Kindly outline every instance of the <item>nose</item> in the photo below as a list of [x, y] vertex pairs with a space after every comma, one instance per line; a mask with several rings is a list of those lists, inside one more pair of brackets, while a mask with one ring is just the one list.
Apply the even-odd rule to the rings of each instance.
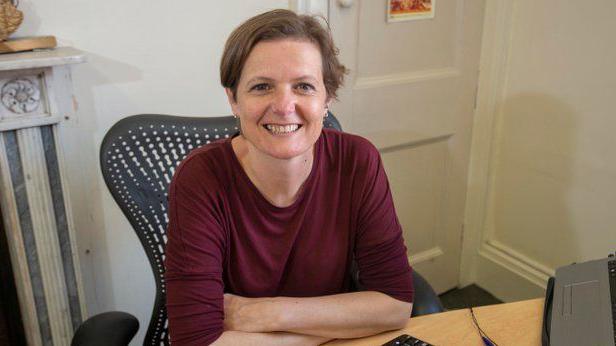
[[286, 116], [295, 113], [295, 109], [297, 101], [296, 96], [290, 89], [284, 88], [279, 88], [274, 94], [272, 101], [271, 107], [274, 114], [282, 116]]

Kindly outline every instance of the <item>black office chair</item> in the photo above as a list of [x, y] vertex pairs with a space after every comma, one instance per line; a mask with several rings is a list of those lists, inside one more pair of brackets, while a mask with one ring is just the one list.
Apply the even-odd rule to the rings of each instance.
[[[121, 120], [109, 129], [102, 142], [100, 152], [100, 165], [105, 182], [111, 193], [139, 237], [153, 270], [157, 289], [152, 314], [143, 345], [167, 345], [169, 341], [167, 318], [165, 305], [164, 256], [168, 220], [167, 213], [167, 191], [175, 169], [191, 150], [215, 140], [231, 137], [239, 131], [235, 120], [232, 116], [203, 118], [160, 115], [134, 115]], [[108, 335], [110, 330], [124, 334], [117, 339], [131, 340], [138, 328], [129, 317], [131, 328], [126, 328], [127, 316], [118, 312], [106, 315], [102, 322], [88, 324], [89, 320], [79, 328], [73, 341], [73, 346], [91, 344], [85, 343], [75, 343], [75, 339], [85, 340], [102, 331], [102, 335]], [[417, 274], [414, 277], [416, 292], [413, 315], [442, 311], [439, 299], [427, 282]], [[325, 127], [341, 130], [341, 125], [331, 113], [324, 122]], [[92, 317], [95, 321], [100, 315]], [[109, 327], [115, 324], [120, 327]]]

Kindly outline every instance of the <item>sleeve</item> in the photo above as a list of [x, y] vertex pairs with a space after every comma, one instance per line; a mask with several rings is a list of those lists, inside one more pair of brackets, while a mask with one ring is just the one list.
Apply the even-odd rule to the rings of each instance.
[[366, 141], [365, 151], [369, 154], [367, 158], [359, 167], [363, 167], [356, 177], [362, 180], [359, 184], [361, 201], [359, 209], [358, 225], [355, 240], [355, 256], [359, 272], [359, 279], [364, 290], [379, 291], [401, 301], [412, 302], [414, 293], [412, 281], [412, 270], [409, 264], [401, 228], [396, 213], [387, 177], [383, 167], [379, 152], [373, 145]]
[[166, 302], [169, 326], [170, 338], [173, 345], [207, 345], [216, 340], [223, 332], [224, 309], [223, 304], [223, 284], [222, 275], [226, 241], [221, 210], [211, 186], [204, 177], [204, 167], [193, 159], [192, 162], [180, 168], [171, 184], [169, 195], [169, 224], [165, 263], [166, 271], [165, 276], [167, 293]]

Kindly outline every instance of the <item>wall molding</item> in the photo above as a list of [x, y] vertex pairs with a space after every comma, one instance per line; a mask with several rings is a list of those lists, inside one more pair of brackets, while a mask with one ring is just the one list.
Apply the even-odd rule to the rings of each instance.
[[446, 142], [456, 133], [449, 133], [427, 134], [403, 130], [381, 130], [383, 131], [361, 132], [358, 134], [368, 139], [378, 150], [382, 154], [407, 149], [415, 148], [440, 142]]
[[443, 255], [444, 253], [440, 247], [436, 246], [426, 250], [422, 251], [408, 257], [409, 262], [412, 267], [420, 263], [432, 260], [438, 257]]
[[536, 298], [545, 296], [545, 289], [543, 284], [539, 282], [544, 274], [537, 272], [536, 268], [520, 262], [508, 253], [502, 251], [491, 245], [486, 245], [477, 256], [477, 261], [481, 268], [478, 272], [475, 283], [486, 290], [499, 299], [506, 302], [517, 301]]
[[455, 133], [448, 133], [446, 134], [433, 136], [406, 142], [401, 142], [401, 143], [383, 147], [378, 147], [380, 153], [387, 153], [396, 151], [401, 150], [415, 148], [432, 144], [442, 142], [447, 142]]
[[500, 266], [504, 269], [512, 272], [541, 288], [545, 290], [549, 276], [554, 276], [555, 270], [544, 265], [519, 252], [508, 246], [496, 240], [492, 240], [484, 243], [479, 251], [479, 255], [486, 259], [491, 261]]
[[450, 78], [455, 78], [461, 75], [460, 69], [453, 67], [446, 67], [447, 68], [421, 70], [403, 73], [399, 73], [375, 76], [373, 77], [357, 77], [353, 86], [353, 90], [363, 90], [403, 84], [409, 84], [433, 80], [438, 80]]

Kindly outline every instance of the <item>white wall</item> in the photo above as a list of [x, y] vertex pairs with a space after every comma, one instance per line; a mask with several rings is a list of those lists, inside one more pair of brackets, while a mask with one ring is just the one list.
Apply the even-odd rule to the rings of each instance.
[[616, 3], [612, 1], [572, 2], [565, 1], [498, 0], [489, 2], [485, 22], [479, 98], [473, 149], [473, 162], [467, 208], [467, 231], [475, 234], [475, 243], [479, 244], [479, 255], [469, 276], [501, 298], [509, 300], [541, 295], [547, 277], [553, 274], [555, 268], [571, 263], [604, 257], [616, 248], [616, 161], [613, 154], [616, 123], [613, 104], [616, 93], [616, 47], [614, 43]]
[[207, 116], [218, 116], [231, 114], [218, 79], [218, 65], [225, 39], [233, 28], [246, 18], [271, 8], [288, 8], [289, 0], [179, 1], [108, 0], [103, 1], [61, 0], [47, 1], [21, 0], [19, 6], [25, 15], [25, 21], [14, 36], [55, 35], [62, 45], [72, 46], [87, 53], [89, 62], [74, 68], [73, 77], [77, 108], [76, 117], [63, 127], [65, 158], [85, 291], [87, 308], [90, 315], [108, 310], [120, 310], [130, 312], [139, 318], [142, 327], [133, 344], [141, 344], [150, 317], [155, 288], [151, 270], [137, 237], [106, 189], [99, 173], [98, 152], [100, 141], [109, 127], [125, 116], [146, 112]]

